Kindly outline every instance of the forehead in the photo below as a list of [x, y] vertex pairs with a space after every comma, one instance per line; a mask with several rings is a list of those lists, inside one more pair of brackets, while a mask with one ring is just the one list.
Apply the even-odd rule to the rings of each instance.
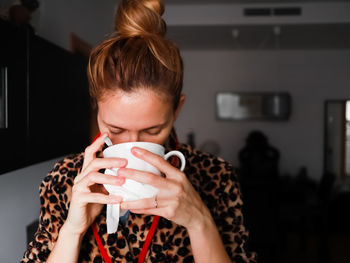
[[170, 100], [152, 91], [141, 89], [134, 92], [127, 93], [122, 91], [114, 92], [107, 92], [98, 102], [98, 113], [99, 119], [105, 123], [124, 128], [139, 129], [165, 123], [173, 115], [173, 108]]

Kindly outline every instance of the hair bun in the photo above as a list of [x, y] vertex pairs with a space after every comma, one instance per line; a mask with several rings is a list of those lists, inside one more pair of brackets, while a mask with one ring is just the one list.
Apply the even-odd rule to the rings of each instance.
[[164, 36], [166, 32], [166, 25], [162, 17], [163, 12], [164, 14], [164, 5], [162, 0], [122, 0], [118, 7], [115, 20], [115, 29], [118, 34], [122, 37], [133, 37], [138, 36], [157, 35]]

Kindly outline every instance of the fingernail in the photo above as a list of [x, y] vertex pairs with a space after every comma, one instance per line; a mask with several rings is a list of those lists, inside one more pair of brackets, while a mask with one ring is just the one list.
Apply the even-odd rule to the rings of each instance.
[[127, 165], [127, 159], [121, 159], [121, 165], [123, 166]]
[[125, 180], [125, 178], [120, 176], [117, 176], [115, 179], [115, 184], [120, 186], [120, 185], [124, 184]]
[[110, 168], [110, 169], [115, 168], [123, 167], [126, 166], [127, 162], [125, 159], [115, 159], [113, 163], [114, 163], [114, 165], [112, 164]]
[[141, 155], [142, 153], [142, 149], [137, 147], [133, 147], [131, 151], [136, 154]]

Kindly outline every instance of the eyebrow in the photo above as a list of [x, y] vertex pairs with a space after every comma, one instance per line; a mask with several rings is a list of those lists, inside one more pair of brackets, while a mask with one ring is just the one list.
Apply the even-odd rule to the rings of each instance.
[[[168, 123], [162, 123], [164, 124], [160, 124], [145, 128], [146, 129], [141, 129], [143, 130], [147, 130], [155, 128], [160, 128], [166, 125]], [[113, 125], [114, 124], [110, 124], [105, 122], [106, 125], [112, 128], [123, 130], [127, 130], [125, 128]]]

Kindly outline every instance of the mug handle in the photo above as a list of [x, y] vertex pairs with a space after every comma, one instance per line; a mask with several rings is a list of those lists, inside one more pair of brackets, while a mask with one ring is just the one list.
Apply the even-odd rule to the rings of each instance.
[[175, 151], [171, 151], [164, 155], [164, 159], [167, 160], [172, 156], [176, 156], [180, 159], [181, 163], [181, 165], [180, 170], [183, 171], [185, 167], [186, 163], [186, 161], [184, 155], [179, 151], [173, 150]]

